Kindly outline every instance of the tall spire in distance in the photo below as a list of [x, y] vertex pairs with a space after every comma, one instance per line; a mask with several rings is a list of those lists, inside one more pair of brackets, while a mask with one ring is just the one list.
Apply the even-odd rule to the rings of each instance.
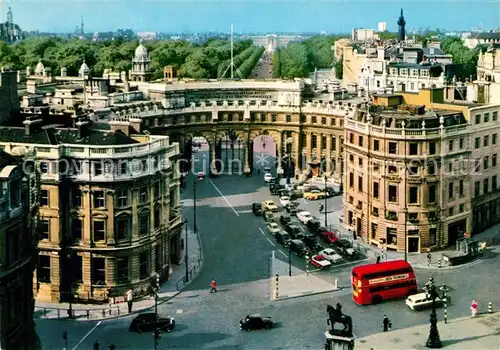
[[83, 37], [84, 33], [84, 29], [83, 14], [81, 17], [80, 32], [80, 33]]
[[6, 17], [6, 22], [11, 23], [9, 24], [13, 24], [13, 13], [11, 8], [9, 5]]
[[398, 26], [398, 41], [400, 42], [404, 42], [405, 40], [405, 26], [406, 22], [403, 13], [403, 9], [401, 8], [400, 16], [397, 22]]

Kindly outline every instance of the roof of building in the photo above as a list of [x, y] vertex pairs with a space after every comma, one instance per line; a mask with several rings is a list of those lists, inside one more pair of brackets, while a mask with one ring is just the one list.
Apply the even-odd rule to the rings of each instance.
[[443, 66], [439, 64], [424, 64], [404, 63], [400, 63], [397, 62], [393, 63], [389, 63], [388, 67], [393, 68], [397, 68], [418, 69], [429, 70], [435, 72], [439, 71], [439, 72], [443, 71]]
[[137, 144], [139, 142], [120, 132], [105, 131], [89, 128], [83, 134], [82, 138], [78, 138], [78, 129], [70, 128], [64, 128], [46, 129], [38, 130], [29, 136], [25, 135], [25, 127], [0, 127], [0, 142], [24, 143], [37, 144], [54, 145], [54, 139], [57, 145], [66, 144], [75, 144], [82, 145], [103, 146], [124, 145]]
[[481, 39], [500, 39], [500, 32], [482, 32], [484, 33], [479, 33], [475, 35], [472, 36], [472, 38]]
[[42, 59], [40, 59], [35, 68], [35, 73], [39, 74], [43, 72], [45, 69], [45, 68], [41, 60]]
[[13, 156], [2, 150], [0, 150], [0, 169], [2, 169], [6, 166], [15, 164], [18, 161]]
[[142, 43], [142, 41], [141, 39], [139, 46], [136, 48], [135, 53], [135, 58], [148, 58], [148, 52], [146, 48]]

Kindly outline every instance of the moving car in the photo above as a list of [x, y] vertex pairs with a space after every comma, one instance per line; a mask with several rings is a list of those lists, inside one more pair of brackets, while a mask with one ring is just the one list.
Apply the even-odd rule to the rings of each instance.
[[318, 219], [315, 218], [307, 222], [307, 227], [313, 234], [317, 233], [320, 228], [321, 228], [322, 222]]
[[[406, 301], [406, 305], [411, 309], [415, 311], [421, 310], [432, 306], [432, 299], [428, 297], [426, 293], [420, 293], [412, 295], [411, 295], [407, 297]], [[436, 306], [440, 306], [442, 305], [444, 300], [442, 298], [438, 297], [436, 299]]]
[[245, 318], [240, 320], [240, 327], [242, 330], [249, 331], [253, 330], [264, 329], [268, 330], [272, 328], [273, 326], [273, 322], [270, 317], [263, 317], [259, 314], [250, 314], [252, 315], [247, 315]]
[[280, 232], [276, 233], [275, 237], [278, 242], [283, 245], [286, 246], [288, 245], [291, 239], [289, 234], [285, 231], [281, 230]]
[[290, 202], [290, 197], [286, 196], [282, 196], [281, 198], [280, 196], [280, 204], [282, 207], [286, 207]]
[[299, 257], [302, 257], [306, 255], [307, 253], [307, 249], [304, 243], [300, 240], [296, 239], [292, 239], [289, 243], [289, 246], [292, 252], [296, 253]]
[[321, 246], [318, 242], [317, 238], [313, 235], [308, 235], [303, 238], [303, 240], [304, 244], [311, 250], [316, 252], [317, 251], [321, 250], [322, 247]]
[[281, 230], [280, 226], [275, 222], [269, 222], [267, 226], [267, 228], [270, 233], [274, 235]]
[[169, 317], [159, 317], [154, 313], [144, 313], [140, 314], [133, 319], [129, 327], [129, 331], [134, 332], [140, 333], [146, 331], [153, 331], [157, 329], [167, 332], [171, 332], [175, 326], [175, 322], [173, 318]]
[[297, 216], [298, 212], [298, 208], [294, 207], [291, 207], [288, 211], [291, 217], [292, 216]]
[[259, 203], [253, 203], [252, 206], [252, 211], [254, 215], [258, 216], [262, 216], [263, 214], [262, 209], [262, 205]]
[[312, 189], [304, 193], [303, 198], [310, 200], [317, 200], [322, 199], [326, 197], [326, 193], [318, 189]]
[[327, 231], [323, 231], [319, 236], [323, 241], [329, 245], [333, 245], [337, 243], [338, 242], [338, 238], [335, 234], [335, 233]]
[[205, 179], [205, 173], [203, 172], [198, 172], [197, 175], [197, 180], [201, 180]]
[[343, 260], [341, 256], [334, 251], [334, 250], [330, 248], [327, 248], [323, 250], [319, 252], [320, 253], [318, 254], [323, 256], [332, 263], [337, 263], [342, 261]]
[[280, 224], [285, 225], [291, 222], [291, 217], [287, 214], [282, 214], [280, 217]]
[[264, 220], [267, 222], [274, 222], [276, 221], [273, 213], [269, 211], [264, 211], [263, 214]]
[[356, 252], [352, 244], [349, 240], [345, 239], [339, 239], [336, 244], [338, 251], [342, 254], [350, 257], [354, 257], [356, 254]]
[[264, 211], [278, 212], [278, 208], [274, 202], [275, 201], [269, 200], [262, 202], [262, 207]]
[[299, 226], [295, 224], [291, 223], [290, 223], [285, 226], [286, 233], [287, 231], [293, 239], [297, 239], [302, 237], [304, 236], [303, 232]]
[[272, 178], [272, 174], [270, 173], [265, 173], [264, 176], [264, 180], [267, 184], [268, 183], [270, 182]]
[[299, 203], [295, 201], [290, 201], [285, 207], [285, 208], [289, 213], [292, 208], [297, 208], [299, 207]]
[[310, 212], [306, 211], [302, 211], [297, 213], [297, 217], [302, 224], [307, 224], [307, 222], [313, 219], [313, 217]]
[[321, 269], [331, 266], [331, 262], [322, 255], [320, 254], [319, 254], [312, 257], [311, 262], [312, 265], [317, 267]]

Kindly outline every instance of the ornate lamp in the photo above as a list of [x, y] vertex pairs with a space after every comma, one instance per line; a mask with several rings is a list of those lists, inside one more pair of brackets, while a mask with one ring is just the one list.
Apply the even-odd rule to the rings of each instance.
[[439, 297], [435, 283], [433, 278], [431, 277], [427, 283], [425, 284], [424, 289], [426, 293], [427, 298], [432, 299], [432, 311], [430, 317], [430, 331], [429, 336], [426, 343], [426, 347], [433, 349], [443, 347], [441, 342], [437, 325], [436, 303], [436, 299]]

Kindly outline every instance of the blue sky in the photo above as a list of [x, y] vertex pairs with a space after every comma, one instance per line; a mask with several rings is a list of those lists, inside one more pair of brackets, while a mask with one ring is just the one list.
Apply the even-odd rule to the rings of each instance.
[[204, 32], [212, 30], [223, 32], [229, 31], [230, 23], [234, 22], [235, 32], [316, 32], [325, 31], [329, 33], [348, 32], [355, 27], [376, 29], [378, 21], [387, 22], [389, 31], [395, 31], [400, 8], [403, 7], [407, 23], [407, 28], [434, 28], [461, 29], [465, 30], [482, 26], [485, 30], [500, 28], [500, 0], [465, 0], [461, 1], [437, 0], [387, 0], [383, 1], [337, 0], [255, 0], [251, 1], [237, 0], [177, 0], [134, 0], [68, 0], [3, 0], [4, 21], [8, 6], [12, 7], [14, 14], [14, 22], [26, 30], [65, 32], [73, 31], [83, 15], [86, 32], [103, 31], [129, 28], [138, 31], [179, 32]]

